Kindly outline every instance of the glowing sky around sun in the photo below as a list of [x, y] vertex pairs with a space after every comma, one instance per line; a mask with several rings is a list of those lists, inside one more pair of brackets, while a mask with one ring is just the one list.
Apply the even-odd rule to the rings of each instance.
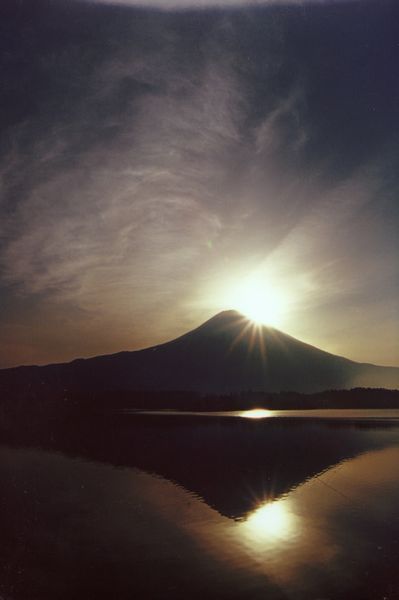
[[0, 367], [26, 363], [42, 363], [143, 347], [171, 339], [195, 327], [219, 311], [233, 308], [326, 350], [358, 360], [399, 365], [398, 262], [398, 79], [399, 48], [392, 24], [396, 22], [392, 2], [257, 2], [219, 2], [217, 11], [204, 1], [202, 10], [187, 11], [187, 2], [166, 3], [162, 11], [128, 2], [123, 7], [107, 2], [5, 2], [1, 22], [7, 33], [1, 37], [2, 57], [0, 75], [5, 92], [0, 128], [0, 337]]
[[237, 284], [235, 288], [229, 291], [230, 296], [226, 296], [226, 304], [231, 306], [256, 323], [280, 327], [284, 326], [284, 317], [288, 309], [288, 294], [285, 294], [279, 289], [268, 282], [264, 282], [260, 279], [255, 277], [250, 277]]

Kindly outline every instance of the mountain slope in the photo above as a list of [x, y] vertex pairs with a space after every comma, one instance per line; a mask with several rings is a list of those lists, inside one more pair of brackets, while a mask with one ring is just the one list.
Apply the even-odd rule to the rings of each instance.
[[245, 390], [280, 391], [289, 390], [309, 392], [335, 388], [349, 388], [358, 386], [395, 388], [399, 387], [399, 368], [377, 366], [357, 363], [325, 352], [272, 328], [255, 326], [235, 311], [224, 311], [196, 329], [170, 342], [139, 351], [126, 352], [41, 367], [19, 367], [0, 371], [0, 392], [22, 395], [53, 392], [116, 390], [193, 390], [203, 392], [229, 392]]

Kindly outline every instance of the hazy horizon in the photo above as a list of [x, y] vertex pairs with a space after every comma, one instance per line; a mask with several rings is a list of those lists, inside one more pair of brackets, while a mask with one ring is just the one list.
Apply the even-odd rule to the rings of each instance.
[[322, 350], [361, 362], [399, 367], [398, 251], [399, 129], [397, 64], [399, 55], [395, 25], [399, 11], [391, 0], [282, 2], [182, 1], [159, 2], [58, 0], [4, 1], [1, 6], [0, 69], [3, 85], [0, 152], [0, 337], [0, 368], [25, 364], [44, 364], [153, 346], [180, 336], [223, 310], [244, 308], [256, 297], [270, 315], [270, 325]]

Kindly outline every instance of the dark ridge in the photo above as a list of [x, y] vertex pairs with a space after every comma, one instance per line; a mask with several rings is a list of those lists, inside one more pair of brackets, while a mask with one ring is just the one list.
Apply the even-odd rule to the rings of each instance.
[[201, 394], [236, 394], [245, 391], [275, 393], [286, 391], [313, 393], [329, 389], [349, 389], [355, 387], [399, 388], [399, 368], [362, 364], [334, 355], [302, 342], [276, 329], [269, 327], [258, 327], [235, 311], [224, 311], [193, 330], [172, 341], [142, 350], [75, 360], [69, 363], [55, 364], [44, 366], [19, 367], [0, 371], [0, 393], [2, 397], [33, 399], [59, 396], [70, 397], [77, 394], [97, 394], [105, 390], [110, 393], [136, 391], [152, 392], [181, 390]]

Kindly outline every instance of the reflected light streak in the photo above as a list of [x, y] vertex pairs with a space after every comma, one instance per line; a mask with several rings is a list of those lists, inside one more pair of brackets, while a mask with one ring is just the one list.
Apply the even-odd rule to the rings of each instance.
[[266, 418], [272, 416], [273, 412], [273, 411], [266, 409], [254, 409], [250, 410], [242, 411], [240, 414], [241, 417], [249, 418], [254, 419], [259, 419]]

